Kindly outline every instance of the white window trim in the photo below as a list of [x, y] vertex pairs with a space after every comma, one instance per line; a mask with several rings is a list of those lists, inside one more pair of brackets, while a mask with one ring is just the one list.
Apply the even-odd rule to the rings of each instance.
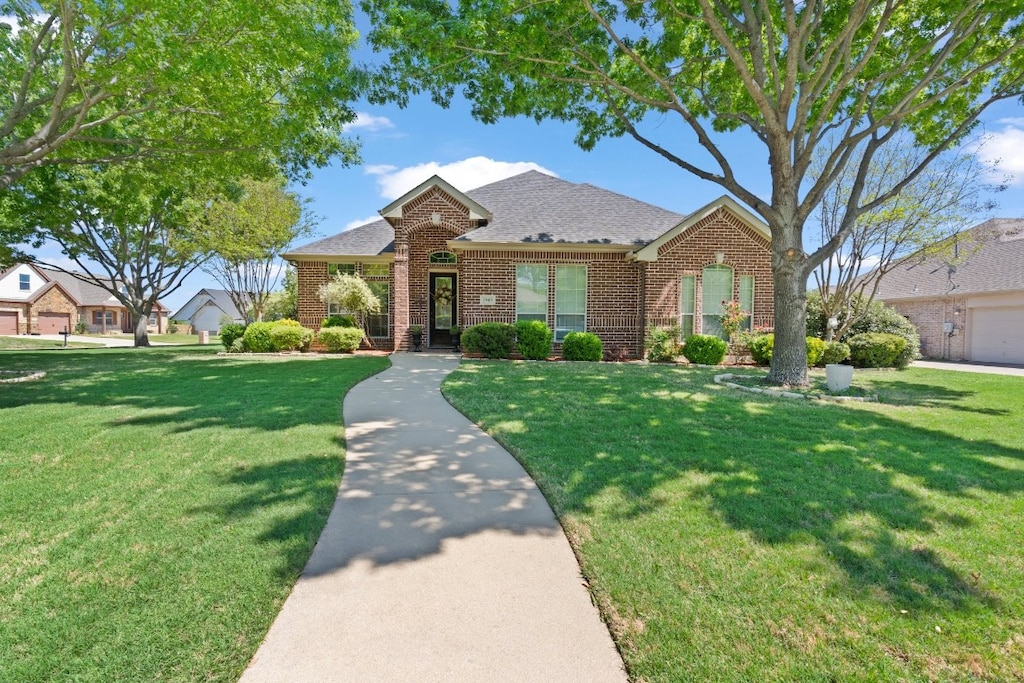
[[[558, 312], [558, 297], [557, 274], [558, 268], [582, 268], [584, 273], [584, 295], [582, 315], [583, 317], [583, 329], [571, 331], [587, 331], [589, 322], [587, 313], [589, 301], [589, 267], [584, 264], [557, 264], [555, 268], [555, 306], [554, 321], [555, 325], [554, 332], [554, 341], [560, 342], [564, 340], [564, 336], [559, 340], [557, 326], [559, 313]], [[565, 314], [568, 315], [579, 315], [577, 314]]]
[[[515, 263], [514, 280], [514, 303], [515, 305], [514, 318], [517, 323], [520, 318], [518, 290], [518, 268], [521, 266], [527, 266], [545, 269], [545, 290], [544, 323], [550, 327], [548, 321], [548, 317], [551, 292], [550, 271], [548, 264], [530, 263]], [[536, 313], [529, 313], [523, 315], [536, 315]]]

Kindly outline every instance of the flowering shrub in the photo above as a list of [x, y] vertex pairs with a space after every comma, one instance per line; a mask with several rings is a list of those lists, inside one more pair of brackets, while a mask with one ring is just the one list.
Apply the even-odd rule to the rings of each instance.
[[742, 328], [744, 323], [749, 316], [748, 312], [743, 310], [742, 306], [738, 300], [731, 300], [729, 301], [722, 301], [723, 312], [720, 318], [721, 325], [726, 338], [731, 339]]

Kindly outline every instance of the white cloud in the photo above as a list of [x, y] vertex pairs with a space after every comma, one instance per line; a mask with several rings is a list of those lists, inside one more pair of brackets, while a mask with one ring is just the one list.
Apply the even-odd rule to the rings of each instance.
[[469, 190], [532, 170], [558, 177], [555, 173], [533, 162], [507, 162], [494, 160], [483, 156], [477, 156], [446, 164], [435, 162], [429, 162], [410, 167], [400, 168], [392, 166], [366, 166], [365, 173], [376, 176], [382, 197], [394, 200], [436, 174], [460, 190]]
[[357, 112], [356, 120], [343, 126], [343, 132], [349, 132], [355, 130], [363, 130], [371, 132], [377, 132], [382, 130], [393, 129], [395, 126], [391, 120], [384, 116], [375, 116], [366, 112]]
[[991, 176], [994, 181], [1001, 182], [1010, 176], [1009, 185], [1024, 185], [1024, 118], [1007, 118], [998, 120], [1004, 126], [1002, 130], [985, 134], [968, 148], [986, 165], [998, 164]]
[[378, 213], [365, 218], [353, 220], [348, 222], [343, 229], [343, 231], [347, 231], [356, 227], [380, 220], [382, 218]]

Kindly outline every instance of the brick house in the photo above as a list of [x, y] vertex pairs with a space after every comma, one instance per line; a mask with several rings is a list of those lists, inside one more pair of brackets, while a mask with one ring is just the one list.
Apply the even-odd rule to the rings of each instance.
[[747, 324], [769, 327], [774, 323], [769, 228], [731, 198], [722, 196], [686, 217], [588, 184], [577, 184], [532, 171], [463, 193], [435, 175], [379, 211], [383, 219], [291, 250], [285, 257], [297, 268], [299, 320], [317, 330], [330, 310], [317, 296], [318, 288], [337, 272], [359, 274], [384, 303], [380, 315], [370, 316], [367, 326], [375, 348], [410, 349], [409, 326], [421, 325], [427, 347], [451, 346], [450, 325], [465, 327], [487, 321], [544, 320], [555, 332], [556, 347], [569, 331], [595, 332], [606, 346], [636, 356], [642, 352], [644, 331], [650, 325], [681, 325], [684, 335], [692, 332], [719, 333], [722, 300], [737, 299], [753, 314]]
[[[17, 264], [0, 273], [0, 334], [56, 334], [64, 330], [72, 331], [79, 321], [84, 321], [90, 333], [119, 332], [132, 332], [134, 328], [133, 318], [126, 308], [102, 287], [85, 282], [67, 273], [28, 264]], [[159, 302], [154, 308], [148, 327], [151, 333], [164, 333], [167, 328], [167, 309]]]
[[876, 298], [893, 307], [915, 324], [921, 337], [922, 356], [933, 358], [984, 362], [1024, 364], [1024, 219], [991, 219], [958, 235], [954, 246], [956, 259], [911, 257], [881, 280]]

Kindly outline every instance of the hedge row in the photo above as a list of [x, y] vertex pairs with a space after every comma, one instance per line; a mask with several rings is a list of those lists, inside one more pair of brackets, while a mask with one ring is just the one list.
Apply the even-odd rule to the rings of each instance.
[[[344, 320], [340, 321], [343, 325], [322, 328], [318, 334], [290, 318], [271, 322], [255, 322], [248, 325], [232, 324], [221, 326], [220, 339], [226, 350], [233, 353], [264, 353], [288, 351], [309, 351], [314, 339], [318, 339], [330, 352], [354, 352], [361, 344], [364, 334], [360, 327], [344, 326]], [[345, 316], [331, 316], [341, 318]]]
[[[465, 352], [482, 354], [485, 358], [499, 359], [509, 359], [515, 350], [525, 359], [542, 360], [550, 357], [553, 347], [553, 332], [543, 321], [519, 321], [515, 325], [501, 322], [486, 322], [471, 326], [462, 332], [460, 343]], [[562, 359], [574, 361], [600, 361], [603, 356], [603, 344], [596, 334], [586, 332], [570, 332], [562, 342]]]

